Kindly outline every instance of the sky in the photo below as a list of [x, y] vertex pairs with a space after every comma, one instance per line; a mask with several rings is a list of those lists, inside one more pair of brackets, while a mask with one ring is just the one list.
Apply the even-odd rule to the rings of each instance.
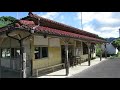
[[[33, 12], [33, 13], [43, 17], [46, 18], [59, 22], [60, 22], [67, 25], [72, 26], [79, 29], [82, 29], [83, 26], [83, 30], [89, 32], [99, 35], [100, 37], [107, 38], [113, 37], [115, 38], [119, 37], [119, 31], [118, 33], [120, 26], [120, 12], [37, 12]], [[10, 16], [14, 17], [18, 19], [22, 18], [28, 15], [28, 12], [0, 12], [0, 17], [3, 16]], [[82, 13], [82, 25], [81, 22], [81, 13]]]

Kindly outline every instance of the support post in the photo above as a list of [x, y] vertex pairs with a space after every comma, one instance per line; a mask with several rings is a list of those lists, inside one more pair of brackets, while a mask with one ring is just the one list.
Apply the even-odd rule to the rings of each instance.
[[1, 73], [2, 75], [1, 68], [1, 47], [0, 49], [0, 78], [2, 78], [2, 76]]
[[0, 78], [2, 78], [2, 73], [1, 60], [1, 56], [2, 55], [1, 51], [2, 53], [1, 48], [2, 44], [4, 40], [4, 39], [3, 37], [0, 43]]
[[91, 62], [90, 64], [90, 47], [88, 45], [88, 64], [90, 67]]
[[102, 44], [100, 44], [100, 62], [102, 59]]
[[90, 56], [91, 52], [90, 49], [91, 43], [87, 43], [88, 49], [88, 66], [90, 66], [91, 62], [90, 63], [91, 59]]
[[66, 42], [65, 46], [66, 58], [65, 60], [66, 72], [67, 77], [69, 73], [69, 66], [68, 53], [68, 44]]
[[106, 43], [104, 44], [105, 48], [105, 58], [107, 58], [107, 52]]
[[26, 58], [25, 60], [26, 56], [24, 52], [23, 41], [21, 40], [19, 40], [20, 46], [20, 57], [21, 55], [20, 59], [21, 65], [20, 63], [21, 67], [20, 76], [22, 78], [26, 78]]
[[21, 66], [20, 71], [20, 78], [23, 78], [23, 53], [22, 42], [23, 41], [19, 40], [20, 48], [20, 68]]
[[69, 72], [69, 66], [68, 53], [68, 43], [70, 39], [71, 38], [61, 38], [63, 41], [65, 45], [65, 64], [66, 72], [66, 76], [68, 76]]

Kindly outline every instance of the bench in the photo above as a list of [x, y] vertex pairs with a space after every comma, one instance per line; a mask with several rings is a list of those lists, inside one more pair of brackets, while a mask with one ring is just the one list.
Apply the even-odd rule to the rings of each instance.
[[74, 56], [75, 58], [74, 65], [76, 65], [80, 64], [81, 66], [81, 64], [84, 59], [85, 58], [83, 58], [80, 56]]
[[63, 66], [63, 68], [65, 68], [65, 64], [64, 63], [58, 64], [51, 66], [47, 67], [38, 69], [36, 69], [36, 74], [38, 78], [38, 75], [39, 71], [50, 69], [52, 69], [53, 73], [54, 72], [54, 68], [58, 66]]

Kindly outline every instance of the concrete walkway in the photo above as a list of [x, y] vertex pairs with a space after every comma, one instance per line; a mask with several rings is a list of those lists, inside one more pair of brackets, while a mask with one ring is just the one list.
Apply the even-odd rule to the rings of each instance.
[[120, 59], [116, 58], [112, 59], [110, 59], [103, 61], [97, 65], [95, 65], [83, 71], [78, 73], [78, 74], [72, 76], [69, 78], [120, 78]]
[[[75, 67], [70, 67], [69, 71], [69, 75], [67, 76], [65, 76], [65, 69], [60, 70], [49, 74], [47, 74], [43, 76], [37, 77], [38, 78], [68, 78], [74, 76], [74, 75], [79, 73], [82, 72], [82, 71], [94, 66], [95, 65], [96, 65], [105, 61], [107, 60], [104, 58], [103, 57], [101, 62], [99, 58], [95, 58], [97, 59], [91, 60], [91, 66], [88, 66], [88, 62], [85, 62], [80, 65], [74, 66]], [[79, 75], [78, 76], [79, 78]]]

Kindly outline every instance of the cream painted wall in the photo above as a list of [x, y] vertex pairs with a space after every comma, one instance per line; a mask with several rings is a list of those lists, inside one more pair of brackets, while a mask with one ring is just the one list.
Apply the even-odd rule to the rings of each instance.
[[61, 54], [60, 39], [58, 38], [54, 38], [46, 37], [48, 38], [43, 38], [43, 36], [34, 36], [34, 45], [36, 45], [41, 46], [39, 45], [44, 46], [46, 46], [47, 44], [48, 48], [48, 57], [46, 58], [38, 59], [34, 59], [33, 62], [33, 69], [35, 69], [47, 67], [53, 65], [55, 65], [61, 63]]
[[58, 38], [49, 38], [49, 46], [52, 47], [60, 47], [60, 39]]
[[[7, 38], [4, 39], [1, 45], [1, 48], [6, 48], [15, 47], [19, 47], [19, 42], [17, 40], [11, 39], [7, 37]], [[11, 41], [11, 42], [10, 43], [10, 41]]]
[[49, 47], [49, 59], [48, 63], [49, 61], [49, 66], [54, 65], [61, 63], [61, 48], [59, 47]]
[[45, 38], [42, 36], [34, 36], [34, 45], [48, 45], [48, 38], [49, 37]]
[[61, 62], [61, 55], [60, 48], [50, 47], [48, 49], [48, 55], [49, 53], [48, 58], [36, 59], [33, 61], [33, 69], [43, 68], [46, 67], [58, 64], [62, 63]]

